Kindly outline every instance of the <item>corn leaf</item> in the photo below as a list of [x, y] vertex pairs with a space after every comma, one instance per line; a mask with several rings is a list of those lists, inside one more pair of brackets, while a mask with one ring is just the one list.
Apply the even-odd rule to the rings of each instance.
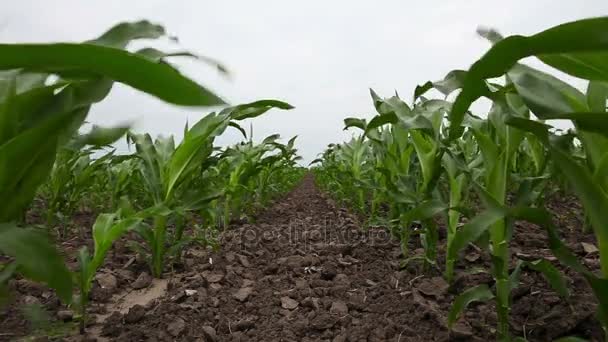
[[71, 302], [72, 286], [72, 282], [71, 275], [66, 266], [63, 259], [45, 236], [31, 229], [18, 227], [16, 225], [8, 223], [0, 223], [0, 251], [5, 254], [15, 258], [15, 261], [18, 266], [18, 272], [35, 281], [45, 282], [50, 287], [56, 290], [59, 297], [66, 303]]
[[[460, 127], [465, 114], [472, 103], [480, 97], [486, 95], [485, 79], [498, 77], [508, 72], [519, 59], [536, 55], [553, 66], [574, 76], [585, 78], [591, 76], [596, 80], [607, 80], [608, 74], [596, 72], [589, 74], [586, 69], [582, 72], [562, 60], [564, 58], [546, 57], [550, 55], [570, 54], [568, 58], [585, 58], [573, 56], [572, 53], [595, 53], [608, 51], [608, 41], [604, 33], [608, 27], [608, 17], [602, 17], [577, 21], [559, 25], [529, 37], [521, 36], [511, 36], [497, 42], [485, 55], [472, 65], [465, 77], [463, 89], [455, 101], [450, 117], [451, 124], [455, 127]], [[455, 138], [461, 134], [461, 130], [451, 130], [450, 137]], [[602, 70], [606, 63], [604, 58], [600, 66]], [[580, 39], [581, 35], [587, 39]]]
[[49, 72], [81, 72], [109, 78], [155, 96], [170, 103], [191, 106], [209, 106], [226, 104], [223, 100], [208, 90], [182, 75], [176, 70], [167, 64], [154, 62], [144, 57], [123, 50], [90, 44], [58, 43], [60, 44], [0, 44], [0, 70], [5, 70], [21, 68], [27, 70]]
[[450, 329], [467, 306], [473, 302], [484, 302], [494, 298], [494, 296], [486, 284], [482, 284], [475, 287], [467, 289], [456, 298], [453, 303], [448, 314], [448, 326]]

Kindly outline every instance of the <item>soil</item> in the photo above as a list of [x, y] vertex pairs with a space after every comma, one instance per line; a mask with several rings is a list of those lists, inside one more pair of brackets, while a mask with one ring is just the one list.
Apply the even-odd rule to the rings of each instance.
[[[91, 307], [91, 323], [86, 336], [72, 335], [67, 340], [166, 341], [444, 341], [451, 340], [486, 341], [495, 339], [496, 316], [493, 302], [472, 304], [449, 334], [445, 319], [455, 295], [464, 289], [483, 283], [493, 286], [493, 279], [487, 272], [471, 270], [489, 269], [488, 253], [469, 247], [457, 267], [457, 279], [451, 288], [442, 278], [444, 247], [440, 247], [438, 269], [424, 272], [421, 265], [411, 262], [402, 268], [400, 245], [381, 227], [362, 229], [361, 218], [338, 205], [318, 189], [312, 176], [308, 174], [295, 189], [258, 216], [253, 224], [242, 223], [222, 234], [218, 252], [196, 246], [187, 250], [180, 263], [166, 273], [164, 280], [152, 280], [145, 272], [145, 264], [136, 259], [124, 240], [116, 243], [97, 279]], [[586, 283], [579, 275], [558, 265], [548, 249], [544, 231], [532, 225], [516, 223], [511, 249], [514, 267], [517, 257], [544, 257], [553, 262], [565, 274], [571, 291], [569, 299], [564, 300], [553, 291], [540, 274], [524, 269], [519, 287], [514, 290], [510, 324], [512, 333], [532, 341], [549, 341], [558, 337], [574, 335], [596, 341], [602, 341], [602, 330], [594, 317], [596, 302]], [[0, 313], [0, 339], [10, 340], [33, 332], [19, 309], [24, 303], [39, 302], [53, 316], [69, 320], [69, 314], [48, 289], [24, 280], [13, 282], [14, 301]], [[591, 269], [598, 269], [598, 254], [580, 242], [597, 245], [592, 235], [582, 233], [582, 210], [573, 197], [557, 196], [546, 204], [556, 215], [565, 241]], [[73, 263], [77, 248], [91, 239], [85, 237], [62, 243], [62, 247]], [[415, 236], [409, 247], [413, 254], [422, 254], [419, 241]], [[90, 218], [79, 218], [89, 224]]]

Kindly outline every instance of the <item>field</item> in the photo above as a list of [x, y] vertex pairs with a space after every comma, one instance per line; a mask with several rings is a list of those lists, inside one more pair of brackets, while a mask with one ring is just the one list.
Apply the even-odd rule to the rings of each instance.
[[[79, 44], [0, 44], [0, 194], [5, 200], [0, 208], [0, 340], [198, 341], [565, 341], [605, 341], [608, 327], [608, 62], [608, 18], [594, 18], [563, 24], [531, 36], [502, 36], [494, 30], [479, 31], [493, 46], [466, 70], [452, 70], [443, 79], [418, 85], [409, 101], [396, 94], [386, 98], [371, 90], [371, 100], [377, 112], [371, 119], [347, 117], [343, 126], [354, 133], [351, 140], [328, 145], [306, 168], [298, 155], [297, 136], [284, 141], [278, 133], [259, 140], [241, 126], [268, 112], [293, 109], [289, 103], [269, 98], [235, 106], [178, 72], [169, 61], [175, 56], [193, 58], [228, 74], [227, 69], [214, 59], [186, 52], [165, 52], [151, 48], [126, 51], [131, 40], [165, 37], [164, 28], [146, 21], [119, 24], [97, 38]], [[175, 105], [220, 108], [185, 126], [183, 140], [133, 132], [129, 126], [84, 128], [90, 107], [107, 97], [116, 81]], [[589, 81], [583, 91], [551, 75], [518, 62], [532, 56], [561, 72]], [[215, 139], [229, 129], [239, 130], [244, 140], [231, 146], [219, 146]], [[492, 103], [486, 113], [471, 113], [471, 105], [482, 96]], [[125, 137], [131, 153], [117, 154], [113, 144]], [[555, 119], [573, 125], [567, 132], [554, 128]]]

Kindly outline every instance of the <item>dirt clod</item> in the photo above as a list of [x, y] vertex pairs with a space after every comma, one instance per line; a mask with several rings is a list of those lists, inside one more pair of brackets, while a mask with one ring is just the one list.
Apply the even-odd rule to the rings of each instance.
[[101, 273], [96, 275], [95, 279], [101, 288], [106, 289], [110, 291], [114, 291], [117, 287], [118, 286], [118, 282], [117, 278], [113, 275], [109, 273]]
[[57, 312], [57, 318], [62, 321], [71, 321], [73, 318], [73, 312], [69, 310], [62, 310]]
[[177, 317], [176, 319], [167, 326], [167, 331], [170, 335], [174, 337], [178, 337], [185, 329], [186, 325], [185, 321], [181, 318]]
[[126, 323], [136, 323], [140, 321], [144, 316], [146, 312], [146, 309], [141, 305], [136, 305], [132, 307], [131, 307], [128, 312], [125, 316], [124, 318]]
[[281, 297], [281, 307], [285, 309], [292, 310], [298, 307], [299, 303], [290, 297], [284, 296], [285, 297]]
[[252, 293], [253, 292], [253, 288], [251, 287], [245, 287], [241, 288], [233, 295], [235, 299], [236, 299], [241, 302], [243, 302], [247, 300]]
[[133, 289], [141, 289], [149, 286], [152, 282], [152, 277], [146, 272], [142, 272], [138, 277], [131, 285]]

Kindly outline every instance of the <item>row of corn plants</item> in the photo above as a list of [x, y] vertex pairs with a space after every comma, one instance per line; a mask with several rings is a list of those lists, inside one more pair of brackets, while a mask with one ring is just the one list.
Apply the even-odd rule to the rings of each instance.
[[[0, 267], [0, 298], [7, 299], [10, 279], [19, 276], [44, 283], [55, 290], [61, 300], [79, 312], [82, 332], [86, 325], [86, 312], [93, 279], [114, 241], [131, 231], [140, 236], [132, 244], [135, 251], [143, 254], [153, 276], [161, 277], [169, 262], [179, 259], [182, 249], [193, 243], [214, 244], [207, 232], [226, 229], [232, 220], [246, 218], [297, 182], [304, 172], [298, 164], [295, 136], [284, 145], [275, 134], [256, 144], [238, 123], [260, 116], [272, 109], [289, 110], [290, 104], [275, 100], [263, 100], [231, 107], [208, 89], [181, 74], [170, 62], [171, 57], [195, 58], [225, 73], [225, 67], [209, 58], [184, 51], [164, 52], [151, 47], [132, 51], [127, 49], [132, 40], [168, 38], [164, 28], [146, 21], [117, 24], [100, 37], [81, 43], [32, 44], [0, 44], [0, 196], [5, 199], [0, 209], [0, 254], [6, 257]], [[204, 116], [189, 128], [186, 124], [183, 140], [177, 145], [172, 137], [157, 137], [131, 132], [129, 127], [94, 127], [84, 133], [82, 128], [92, 106], [106, 98], [115, 82], [120, 82], [168, 103], [200, 109], [211, 106], [224, 108]], [[84, 208], [99, 214], [92, 228], [93, 251], [83, 247], [78, 254], [79, 269], [70, 271], [52, 241], [59, 235], [62, 239], [73, 232], [69, 226], [70, 216]], [[26, 214], [36, 198], [44, 203], [46, 229], [27, 225]], [[215, 139], [231, 126], [244, 134], [244, 142], [228, 147], [216, 146]], [[134, 152], [118, 156], [111, 145], [124, 136]]]
[[[479, 34], [491, 42], [492, 47], [467, 70], [452, 70], [440, 81], [430, 81], [416, 87], [411, 101], [405, 101], [396, 95], [385, 99], [371, 92], [377, 115], [370, 119], [345, 118], [345, 129], [352, 128], [362, 132], [348, 142], [330, 145], [320, 158], [314, 161], [318, 182], [344, 202], [375, 219], [385, 222], [395, 237], [401, 240], [404, 258], [411, 261], [407, 246], [414, 233], [418, 235], [425, 252], [421, 257], [429, 273], [437, 268], [438, 223], [445, 226], [447, 238], [443, 274], [449, 284], [455, 280], [455, 266], [462, 250], [470, 244], [476, 244], [491, 255], [494, 288], [482, 285], [467, 290], [455, 299], [448, 317], [448, 326], [452, 325], [470, 302], [495, 299], [498, 320], [497, 339], [501, 341], [513, 340], [509, 329], [510, 293], [519, 283], [518, 277], [523, 267], [543, 273], [553, 288], [564, 298], [568, 298], [568, 288], [555, 265], [545, 259], [517, 261], [513, 269], [509, 246], [513, 236], [513, 223], [518, 220], [529, 221], [546, 229], [550, 248], [560, 263], [579, 272], [587, 279], [598, 301], [598, 319], [606, 330], [608, 326], [608, 119], [606, 104], [608, 92], [608, 18], [593, 18], [560, 25], [530, 36], [511, 36], [504, 38], [496, 31], [480, 29]], [[600, 252], [600, 270], [588, 270], [560, 239], [559, 224], [544, 207], [546, 197], [556, 190], [575, 193], [583, 205], [588, 224], [595, 234]], [[525, 65], [519, 60], [531, 56], [566, 74], [588, 81], [585, 92], [550, 74]], [[491, 102], [490, 110], [478, 116], [469, 111], [471, 104], [482, 96]], [[554, 128], [549, 120], [566, 120], [574, 127], [566, 132]]]

